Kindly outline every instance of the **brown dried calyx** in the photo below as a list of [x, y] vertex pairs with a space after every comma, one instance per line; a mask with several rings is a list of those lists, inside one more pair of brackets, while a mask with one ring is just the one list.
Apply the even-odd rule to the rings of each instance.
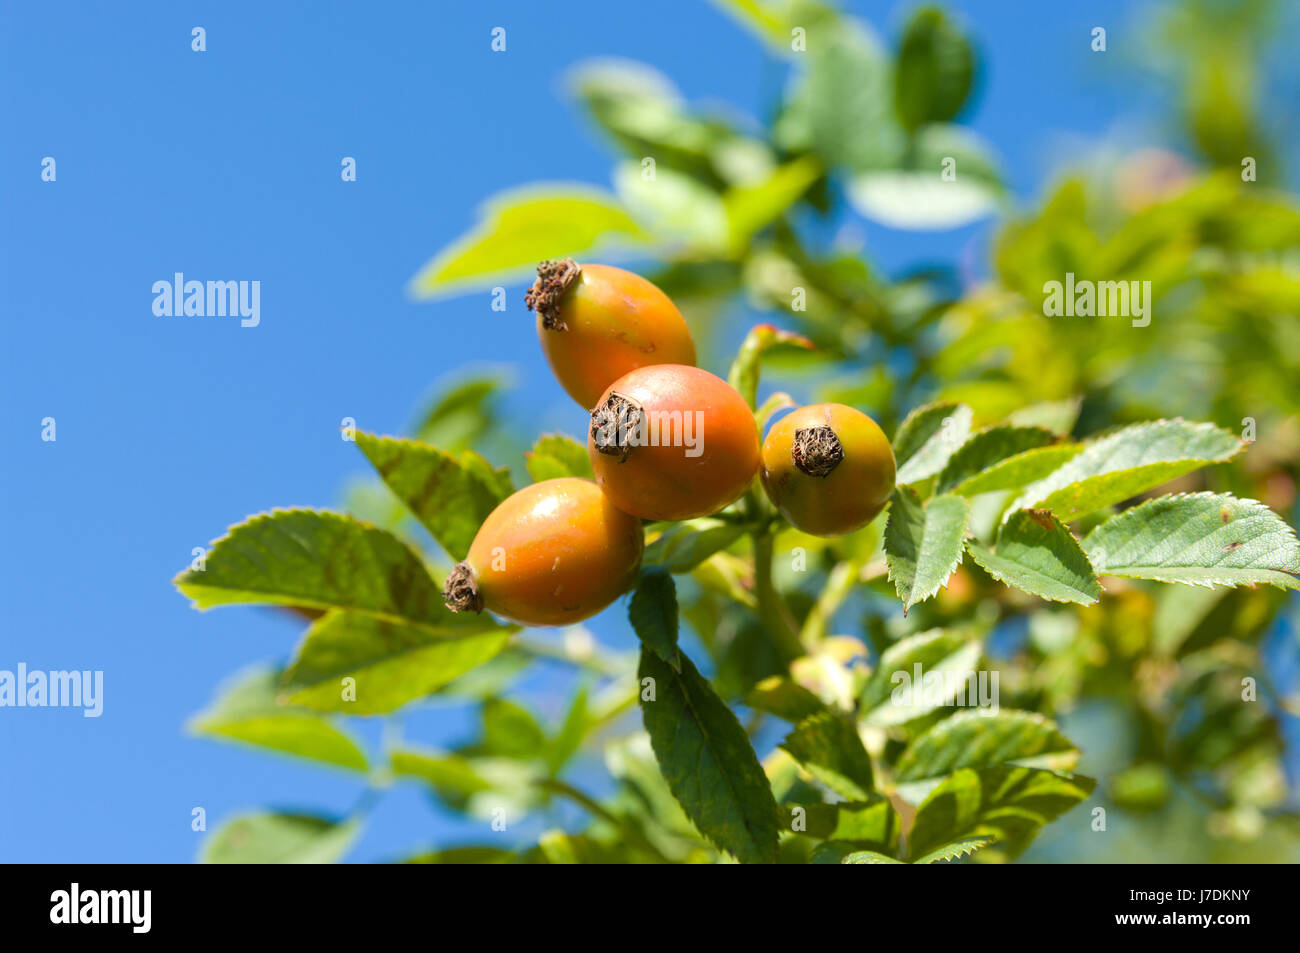
[[571, 258], [543, 261], [537, 268], [539, 276], [525, 296], [526, 307], [530, 310], [535, 310], [542, 316], [544, 329], [562, 331], [568, 329], [559, 312], [559, 302], [581, 273], [581, 267]]
[[445, 582], [443, 593], [446, 607], [454, 612], [473, 611], [480, 614], [483, 609], [483, 602], [471, 567], [465, 562], [461, 562], [452, 569]]
[[612, 390], [605, 402], [591, 412], [590, 433], [594, 447], [602, 454], [620, 456], [620, 463], [625, 461], [631, 448], [638, 445], [645, 417], [643, 408], [636, 400]]
[[831, 427], [823, 425], [815, 427], [796, 429], [792, 446], [792, 458], [795, 465], [801, 472], [811, 476], [826, 478], [844, 458], [843, 449], [839, 438]]

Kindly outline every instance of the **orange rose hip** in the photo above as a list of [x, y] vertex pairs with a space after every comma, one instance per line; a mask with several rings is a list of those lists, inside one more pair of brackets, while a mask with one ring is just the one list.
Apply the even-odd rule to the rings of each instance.
[[792, 526], [815, 536], [845, 535], [869, 523], [883, 508], [893, 492], [896, 476], [896, 463], [888, 440], [873, 419], [853, 408], [838, 403], [822, 403], [797, 409], [776, 422], [763, 444], [761, 479], [770, 500]]
[[694, 365], [697, 356], [688, 325], [671, 300], [653, 283], [633, 273], [607, 265], [593, 264], [580, 265], [571, 259], [543, 262], [538, 268], [539, 277], [525, 297], [527, 307], [537, 312], [537, 331], [544, 354], [557, 379], [571, 397], [589, 411], [612, 381], [641, 366], [666, 363]]
[[758, 470], [759, 456], [758, 432], [751, 409], [736, 390], [715, 375], [692, 366], [666, 364], [641, 367], [616, 380], [600, 398], [591, 416], [587, 448], [599, 487], [619, 509], [649, 520], [682, 520], [712, 513], [735, 500], [748, 488]]
[[453, 569], [444, 586], [444, 601], [453, 612], [487, 610], [517, 623], [537, 626], [570, 624], [586, 619], [609, 605], [631, 585], [642, 555], [644, 536], [639, 520], [613, 507], [591, 480], [573, 478], [557, 478], [528, 486], [511, 495], [491, 512], [475, 536], [466, 559]]

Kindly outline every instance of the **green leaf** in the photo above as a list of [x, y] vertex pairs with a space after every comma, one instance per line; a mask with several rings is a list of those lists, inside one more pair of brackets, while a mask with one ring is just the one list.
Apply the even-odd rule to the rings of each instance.
[[992, 843], [992, 838], [984, 837], [975, 837], [956, 841], [933, 850], [911, 862], [919, 865], [954, 860], [974, 853]]
[[567, 477], [594, 479], [593, 470], [586, 446], [566, 435], [555, 433], [541, 436], [530, 452], [526, 454], [526, 467], [535, 482]]
[[1198, 493], [1164, 496], [1130, 508], [1095, 528], [1083, 541], [1083, 547], [1101, 574], [1209, 587], [1265, 584], [1300, 590], [1300, 546], [1294, 530], [1262, 503], [1225, 494]]
[[547, 744], [546, 734], [528, 709], [510, 700], [499, 698], [488, 698], [481, 708], [483, 735], [480, 748], [486, 755], [510, 758], [527, 759], [539, 756]]
[[949, 492], [975, 477], [983, 474], [992, 468], [1023, 452], [1052, 444], [1055, 438], [1054, 434], [1045, 428], [998, 426], [976, 433], [951, 456], [937, 479], [936, 492]]
[[667, 571], [660, 569], [643, 571], [629, 603], [629, 618], [634, 630], [644, 646], [653, 651], [676, 671], [681, 672], [680, 652], [677, 644], [679, 624], [675, 582]]
[[925, 126], [916, 134], [897, 164], [862, 171], [849, 180], [846, 197], [858, 214], [893, 228], [915, 230], [945, 230], [964, 226], [996, 211], [1004, 191], [989, 145], [967, 129], [944, 124]]
[[1054, 513], [1048, 510], [1017, 510], [1000, 529], [992, 553], [972, 541], [966, 545], [973, 559], [994, 579], [1050, 600], [1090, 605], [1099, 599], [1102, 591], [1092, 566], [1077, 540]]
[[[863, 689], [861, 709], [865, 723], [872, 725], [902, 725], [936, 709], [952, 703], [974, 671], [980, 656], [980, 644], [958, 631], [931, 630], [902, 639], [885, 650]], [[928, 690], [924, 679], [933, 679], [940, 683], [940, 689]]]
[[957, 841], [974, 838], [988, 838], [1005, 844], [1009, 853], [1017, 853], [1045, 825], [1088, 797], [1096, 782], [1081, 776], [1067, 776], [1028, 767], [1003, 765], [983, 769], [961, 768], [935, 788], [918, 809], [910, 835], [908, 849], [911, 856], [923, 858]]
[[922, 406], [909, 413], [895, 434], [893, 449], [898, 466], [897, 481], [899, 485], [914, 483], [940, 472], [953, 454], [968, 439], [973, 415], [971, 409], [963, 404], [941, 402]]
[[742, 24], [752, 30], [767, 43], [773, 52], [787, 56], [795, 55], [792, 51], [792, 30], [800, 25], [806, 29], [822, 24], [836, 23], [837, 17], [835, 9], [819, 0], [712, 0], [715, 4], [729, 13]]
[[499, 424], [500, 418], [496, 404], [499, 392], [511, 383], [512, 375], [507, 369], [495, 369], [471, 375], [440, 391], [416, 417], [412, 433], [419, 442], [458, 452], [468, 448]]
[[723, 196], [723, 204], [729, 227], [730, 246], [734, 250], [743, 250], [753, 236], [782, 215], [823, 175], [822, 165], [813, 156], [802, 156], [773, 170], [764, 181], [751, 185], [731, 187]]
[[589, 731], [601, 721], [600, 716], [591, 711], [586, 685], [579, 685], [567, 710], [564, 718], [554, 736], [548, 740], [545, 753], [546, 764], [550, 775], [557, 775], [578, 751]]
[[852, 721], [836, 712], [826, 711], [805, 719], [788, 735], [780, 746], [816, 779], [843, 797], [853, 800], [868, 800], [873, 789], [873, 777], [871, 761]]
[[474, 761], [461, 755], [432, 751], [422, 751], [411, 749], [397, 749], [390, 753], [392, 773], [397, 777], [417, 779], [429, 785], [446, 798], [456, 799], [468, 797], [478, 793], [493, 790], [495, 784], [480, 773]]
[[894, 779], [902, 796], [913, 802], [920, 801], [938, 779], [964, 767], [982, 768], [1009, 763], [1055, 770], [1071, 770], [1076, 766], [1080, 753], [1076, 746], [1061, 734], [1054, 722], [1036, 712], [982, 710], [960, 712], [939, 722], [910, 743], [895, 763]]
[[951, 492], [967, 497], [996, 491], [1018, 489], [1046, 476], [1080, 453], [1082, 446], [1078, 444], [1064, 443], [1027, 450], [1006, 458], [964, 479], [951, 488]]
[[969, 509], [964, 498], [948, 494], [935, 497], [923, 505], [917, 493], [904, 485], [894, 492], [884, 536], [884, 545], [889, 579], [893, 581], [899, 598], [904, 602], [904, 613], [912, 606], [936, 594], [960, 563], [963, 555], [963, 541]]
[[676, 672], [653, 651], [643, 647], [638, 675], [642, 685], [641, 702], [644, 723], [661, 770], [673, 794], [697, 829], [714, 844], [746, 863], [774, 863], [777, 858], [777, 809], [769, 784], [739, 721], [683, 653], [681, 673]]
[[1060, 436], [1068, 436], [1072, 431], [1078, 419], [1082, 401], [1078, 396], [1060, 400], [1039, 402], [1022, 407], [1009, 414], [1005, 421], [1008, 425], [1024, 427], [1043, 427]]
[[757, 391], [760, 374], [760, 363], [765, 351], [777, 346], [793, 346], [810, 350], [815, 346], [809, 339], [801, 335], [779, 329], [772, 324], [760, 324], [753, 327], [744, 340], [728, 374], [728, 383], [742, 395], [751, 409], [757, 406]]
[[902, 864], [903, 862], [885, 854], [873, 851], [858, 851], [854, 850], [843, 854], [838, 862], [842, 864]]
[[[458, 621], [448, 624], [441, 634], [433, 627], [390, 622], [365, 613], [333, 610], [314, 622], [280, 683], [290, 702], [316, 710], [366, 715], [387, 713], [427, 695], [498, 654], [505, 647], [513, 628], [501, 627], [487, 618], [465, 614], [448, 617]], [[343, 682], [345, 678], [352, 679], [346, 699]]]
[[720, 253], [727, 248], [731, 236], [726, 207], [720, 193], [692, 176], [668, 167], [657, 167], [653, 178], [646, 179], [640, 158], [617, 163], [614, 172], [614, 185], [618, 196], [635, 217], [657, 238], [665, 242], [679, 242], [698, 250]]
[[1051, 509], [1067, 522], [1135, 496], [1186, 473], [1212, 463], [1228, 461], [1245, 446], [1236, 436], [1212, 424], [1173, 419], [1155, 421], [1128, 426], [1086, 445], [1082, 452], [1046, 477], [1028, 486], [1012, 507], [1013, 511], [1027, 507]]
[[295, 508], [259, 514], [238, 525], [212, 544], [204, 569], [183, 571], [173, 582], [200, 610], [226, 604], [259, 603], [322, 609], [349, 609], [369, 613], [391, 621], [444, 626], [450, 616], [443, 604], [441, 589], [428, 573], [420, 556], [390, 533], [339, 514]]
[[809, 717], [826, 711], [826, 706], [813, 692], [786, 677], [773, 675], [757, 683], [746, 696], [745, 703], [756, 710], [770, 714], [796, 724]]
[[879, 795], [872, 795], [867, 800], [842, 802], [831, 804], [791, 804], [783, 806], [794, 832], [823, 840], [845, 843], [860, 849], [869, 848], [891, 853], [897, 847], [900, 824], [898, 816], [888, 799]]
[[361, 831], [360, 821], [350, 820], [342, 823], [315, 816], [279, 813], [254, 813], [231, 819], [205, 840], [200, 862], [211, 864], [321, 864], [337, 862], [351, 847]]
[[958, 113], [969, 95], [974, 71], [974, 54], [967, 39], [953, 21], [939, 8], [926, 6], [916, 10], [905, 27], [895, 68], [895, 110], [902, 125], [910, 131], [930, 122], [948, 121]]
[[454, 865], [475, 864], [512, 864], [520, 862], [518, 855], [506, 848], [484, 845], [468, 845], [421, 853], [402, 860], [402, 864], [450, 864]]
[[704, 517], [675, 523], [661, 523], [647, 528], [647, 534], [658, 532], [658, 536], [646, 546], [642, 564], [648, 567], [659, 566], [671, 573], [689, 573], [714, 554], [729, 547], [743, 536], [748, 529], [746, 525], [710, 517]]
[[313, 712], [290, 705], [277, 703], [278, 674], [272, 670], [259, 669], [239, 674], [224, 686], [216, 702], [191, 720], [187, 728], [196, 735], [224, 740], [230, 740], [360, 772], [368, 771], [367, 759], [354, 740], [329, 720]]
[[418, 300], [457, 294], [524, 277], [539, 261], [575, 255], [613, 239], [638, 243], [647, 239], [644, 232], [611, 195], [585, 186], [553, 183], [533, 185], [500, 193], [487, 202], [481, 213], [481, 224], [429, 261], [411, 281], [410, 291]]
[[847, 17], [818, 29], [808, 29], [807, 51], [800, 56], [808, 67], [776, 129], [778, 140], [791, 152], [813, 151], [829, 165], [859, 170], [892, 166], [902, 152], [906, 138], [892, 115], [892, 73], [890, 61], [874, 32], [861, 21]]
[[464, 450], [458, 458], [430, 446], [412, 441], [357, 432], [356, 443], [392, 491], [412, 512], [454, 560], [463, 560], [482, 522], [512, 490], [508, 470], [495, 468], [473, 450]]

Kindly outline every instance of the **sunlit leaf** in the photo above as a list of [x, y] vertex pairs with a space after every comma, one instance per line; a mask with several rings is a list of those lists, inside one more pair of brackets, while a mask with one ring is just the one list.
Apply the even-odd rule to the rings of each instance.
[[951, 703], [964, 691], [980, 657], [980, 644], [960, 632], [935, 630], [903, 638], [885, 650], [864, 686], [860, 708], [863, 720], [869, 725], [901, 725]]
[[222, 688], [222, 693], [210, 707], [193, 718], [187, 727], [196, 735], [247, 744], [338, 767], [361, 772], [368, 770], [367, 759], [355, 741], [328, 719], [316, 713], [291, 704], [281, 704], [278, 700], [278, 673], [268, 670], [255, 670], [240, 675]]
[[897, 464], [897, 481], [899, 485], [914, 483], [940, 472], [954, 453], [969, 437], [973, 412], [964, 404], [941, 402], [915, 408], [904, 420], [895, 434], [893, 448]]
[[894, 492], [884, 536], [884, 545], [889, 577], [904, 605], [904, 611], [937, 593], [960, 563], [963, 555], [963, 541], [969, 509], [963, 498], [949, 494], [938, 496], [923, 504], [914, 490], [903, 485]]
[[[1054, 441], [1054, 435], [1045, 428], [1000, 426], [978, 432], [954, 453], [938, 476], [936, 491], [941, 493], [951, 491], [977, 476], [986, 474], [988, 470], [1026, 451], [1046, 446]], [[988, 489], [1000, 489], [1005, 487], [992, 486]]]
[[1243, 449], [1242, 440], [1213, 424], [1172, 419], [1131, 425], [1085, 445], [1084, 450], [1052, 473], [1027, 487], [1012, 507], [1012, 511], [1027, 507], [1051, 509], [1064, 520], [1071, 521], [1103, 507], [1118, 503], [1193, 470], [1230, 459]]
[[526, 467], [535, 482], [566, 477], [593, 479], [593, 471], [586, 446], [563, 434], [554, 433], [541, 436], [526, 457]]
[[481, 224], [427, 263], [411, 281], [411, 294], [423, 299], [456, 294], [524, 277], [541, 261], [572, 256], [606, 242], [617, 241], [638, 243], [647, 240], [644, 231], [610, 195], [585, 186], [562, 184], [533, 185], [499, 194], [484, 205]]
[[482, 522], [512, 490], [508, 471], [495, 468], [476, 452], [466, 449], [456, 458], [432, 446], [408, 440], [356, 432], [356, 443], [391, 490], [412, 512], [454, 559], [463, 559]]
[[337, 862], [349, 850], [361, 831], [360, 821], [338, 822], [322, 817], [297, 814], [257, 813], [234, 818], [212, 833], [204, 843], [201, 862], [212, 864], [321, 864]]
[[432, 692], [495, 656], [506, 646], [512, 629], [500, 626], [487, 617], [464, 617], [473, 624], [459, 624], [439, 633], [431, 627], [396, 623], [363, 613], [333, 610], [313, 623], [280, 683], [290, 702], [318, 710], [363, 715], [387, 713]]
[[1225, 494], [1199, 493], [1159, 497], [1124, 511], [1091, 531], [1082, 544], [1100, 574], [1205, 586], [1228, 586], [1265, 584], [1300, 590], [1300, 547], [1294, 530], [1263, 504]]
[[957, 841], [975, 838], [988, 838], [1006, 845], [1008, 852], [1013, 854], [1023, 848], [1043, 826], [1087, 798], [1096, 782], [1081, 776], [1065, 776], [1048, 771], [1016, 766], [997, 766], [983, 769], [961, 768], [935, 788], [918, 809], [909, 838], [908, 851], [911, 856], [922, 858]]
[[1090, 605], [1099, 599], [1102, 591], [1092, 566], [1077, 540], [1054, 514], [1046, 510], [1020, 510], [1014, 512], [1000, 530], [992, 553], [974, 542], [968, 542], [967, 547], [975, 562], [995, 579], [1052, 601], [1062, 601]]
[[865, 170], [854, 176], [848, 184], [847, 194], [852, 207], [864, 216], [887, 226], [900, 229], [943, 230], [960, 227], [993, 213], [1001, 200], [1003, 189], [990, 148], [968, 130], [948, 125], [933, 125], [920, 129], [897, 163]]

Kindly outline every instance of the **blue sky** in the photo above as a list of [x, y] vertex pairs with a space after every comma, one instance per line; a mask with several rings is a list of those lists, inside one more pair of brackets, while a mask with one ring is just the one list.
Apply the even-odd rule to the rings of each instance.
[[[344, 813], [362, 790], [347, 776], [185, 736], [183, 722], [210, 700], [219, 681], [251, 662], [285, 657], [299, 637], [295, 625], [256, 608], [194, 613], [168, 582], [191, 553], [247, 514], [278, 505], [331, 506], [365, 462], [336, 432], [345, 415], [378, 432], [398, 432], [434, 382], [472, 363], [513, 364], [517, 389], [509, 396], [525, 430], [576, 429], [572, 406], [548, 374], [515, 287], [508, 313], [491, 312], [486, 294], [421, 305], [405, 298], [405, 283], [426, 259], [470, 226], [481, 199], [508, 186], [549, 178], [608, 185], [612, 155], [562, 95], [560, 76], [573, 62], [610, 54], [647, 61], [674, 78], [688, 98], [721, 100], [763, 117], [784, 75], [751, 36], [706, 2], [579, 3], [561, 18], [547, 3], [17, 3], [4, 5], [0, 166], [3, 458], [0, 468], [0, 668], [103, 669], [106, 711], [96, 720], [70, 710], [0, 710], [0, 861], [189, 861], [199, 849], [190, 810], [203, 805], [211, 828], [234, 812], [268, 803]], [[1037, 194], [1070, 144], [1114, 132], [1161, 97], [1086, 50], [1090, 27], [1106, 23], [1118, 63], [1132, 4], [1098, 2], [1085, 13], [1068, 4], [959, 3], [988, 63], [971, 124], [998, 147], [1008, 180], [1021, 200]], [[194, 278], [261, 281], [261, 326], [243, 329], [234, 320], [155, 317], [151, 284], [180, 271]], [[465, 833], [410, 789], [385, 799], [352, 857], [379, 860]], [[887, 270], [958, 255], [987, 231], [978, 226], [951, 233], [902, 235], [866, 227], [869, 253]], [[467, 730], [464, 712], [436, 709], [408, 718], [407, 733], [433, 744], [454, 742]], [[907, 7], [890, 3], [884, 18], [851, 4], [892, 38]], [[340, 157], [357, 157], [358, 182], [340, 182]], [[492, 27], [507, 27], [507, 53], [489, 50]], [[190, 29], [206, 28], [207, 52], [190, 51]], [[596, 627], [617, 643], [627, 636], [615, 618]], [[42, 157], [57, 159], [57, 182], [40, 181]], [[57, 441], [40, 440], [42, 418], [57, 419]]]

